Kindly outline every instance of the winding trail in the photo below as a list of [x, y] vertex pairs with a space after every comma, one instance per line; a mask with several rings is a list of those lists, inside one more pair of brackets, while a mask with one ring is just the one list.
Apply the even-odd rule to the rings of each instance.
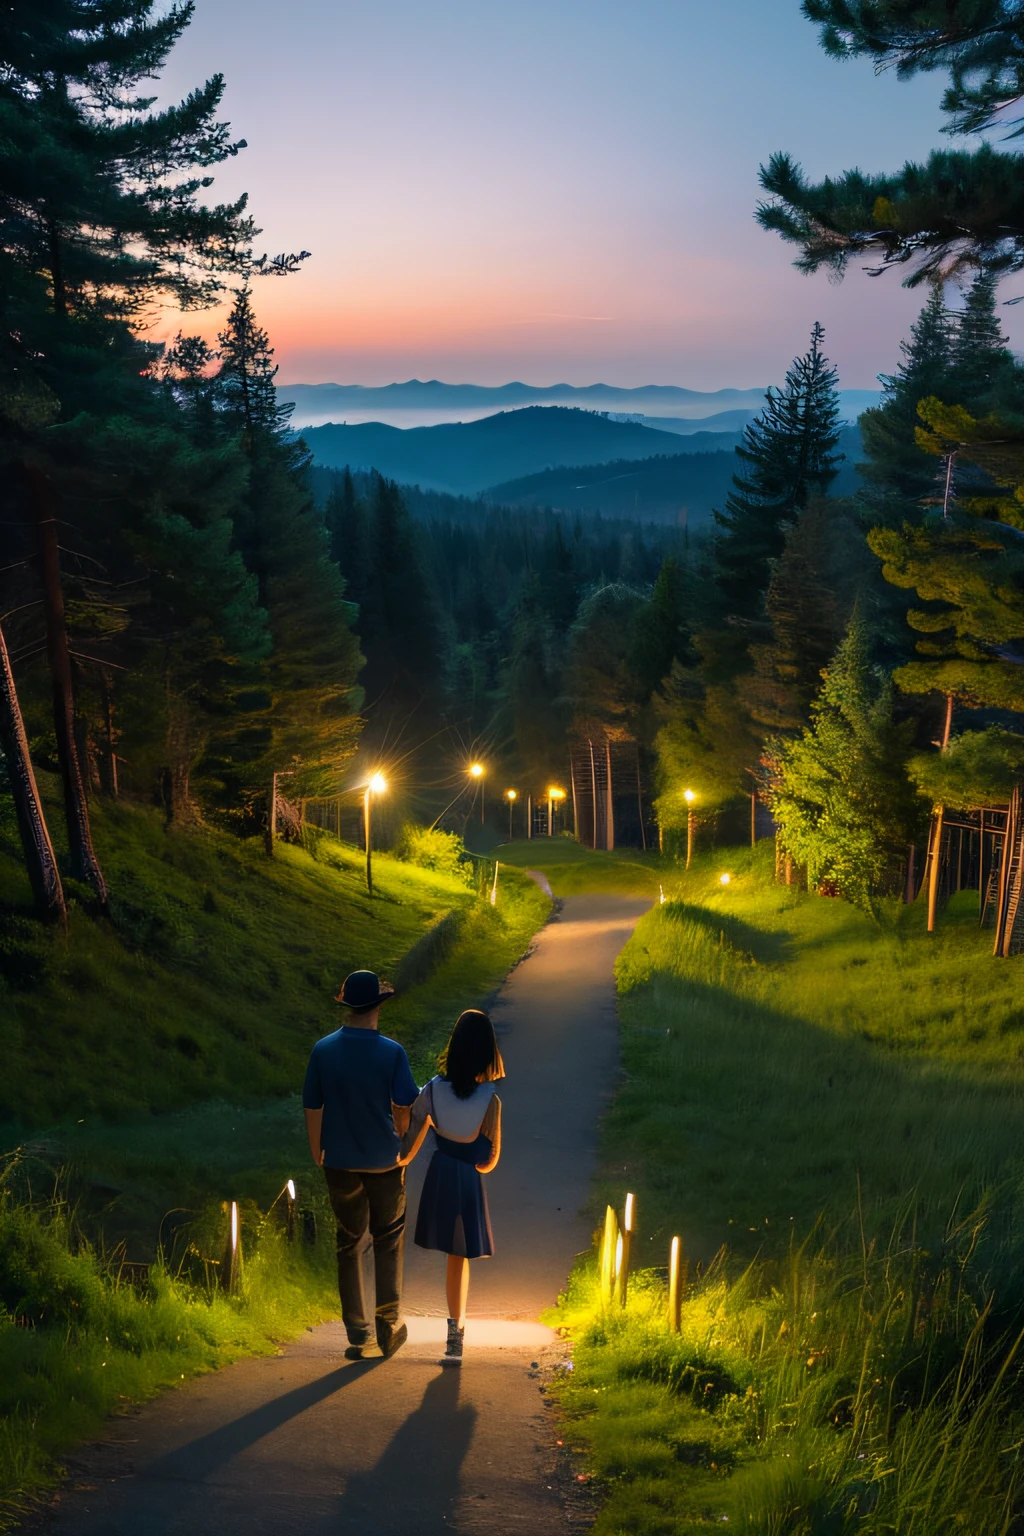
[[[506, 980], [493, 1011], [505, 1059], [503, 1158], [488, 1184], [498, 1254], [473, 1266], [466, 1360], [461, 1372], [443, 1372], [436, 1363], [444, 1332], [443, 1257], [407, 1246], [405, 1307], [411, 1340], [390, 1362], [345, 1362], [342, 1325], [326, 1324], [269, 1358], [249, 1360], [197, 1380], [112, 1423], [107, 1438], [88, 1450], [46, 1525], [57, 1536], [278, 1536], [291, 1530], [313, 1536], [430, 1536], [487, 1531], [490, 1536], [556, 1536], [572, 1526], [554, 1474], [557, 1455], [539, 1389], [539, 1367], [556, 1356], [556, 1338], [535, 1320], [555, 1300], [577, 1253], [590, 1244], [590, 1224], [582, 1215], [596, 1154], [598, 1120], [613, 1086], [618, 1052], [612, 963], [648, 901], [606, 895], [566, 898], [560, 915], [539, 934], [532, 953]], [[411, 1218], [428, 1158], [422, 1152], [409, 1178]]]

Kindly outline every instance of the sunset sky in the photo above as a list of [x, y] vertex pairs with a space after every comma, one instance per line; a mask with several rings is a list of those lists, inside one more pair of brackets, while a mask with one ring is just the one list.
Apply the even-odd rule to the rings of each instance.
[[[164, 100], [219, 69], [227, 78], [225, 113], [250, 147], [217, 176], [218, 198], [247, 189], [268, 250], [308, 248], [314, 254], [299, 277], [258, 286], [257, 308], [275, 343], [283, 382], [384, 383], [413, 376], [475, 382], [672, 383], [703, 389], [776, 382], [819, 318], [845, 388], [867, 388], [896, 362], [898, 343], [924, 296], [903, 290], [896, 271], [874, 280], [858, 272], [839, 286], [795, 272], [788, 249], [753, 223], [758, 166], [775, 148], [791, 150], [813, 176], [846, 168], [887, 169], [941, 145], [938, 77], [903, 85], [865, 65], [827, 60], [793, 0], [414, 0], [198, 0], [196, 15], [159, 87]], [[1003, 310], [1010, 337], [1024, 347], [1024, 315]]]

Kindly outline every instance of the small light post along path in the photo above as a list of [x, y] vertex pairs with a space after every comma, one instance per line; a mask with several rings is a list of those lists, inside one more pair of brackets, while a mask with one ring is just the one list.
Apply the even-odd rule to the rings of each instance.
[[363, 799], [365, 851], [365, 876], [368, 895], [372, 898], [373, 894], [372, 877], [372, 827], [371, 808], [373, 794], [383, 794], [388, 787], [381, 772], [375, 772], [370, 778], [366, 786]]
[[687, 805], [687, 841], [686, 870], [690, 868], [692, 859], [695, 827], [695, 814], [692, 806], [696, 797], [694, 791], [688, 788], [684, 792], [684, 799]]
[[509, 842], [511, 843], [513, 839], [513, 811], [515, 803], [518, 797], [518, 792], [511, 788], [505, 791], [504, 797], [508, 803], [509, 813]]
[[469, 776], [478, 783], [480, 794], [480, 816], [481, 824], [484, 825], [485, 809], [485, 767], [478, 761], [471, 764], [468, 770]]
[[554, 807], [559, 804], [566, 799], [566, 792], [558, 786], [551, 786], [548, 791], [548, 836], [553, 836]]

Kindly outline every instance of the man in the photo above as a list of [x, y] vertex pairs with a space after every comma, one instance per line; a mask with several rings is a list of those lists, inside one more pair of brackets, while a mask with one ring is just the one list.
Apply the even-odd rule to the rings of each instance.
[[[404, 1169], [398, 1165], [400, 1139], [409, 1126], [410, 1108], [419, 1093], [402, 1046], [378, 1033], [380, 1007], [394, 992], [371, 971], [357, 971], [348, 976], [335, 1000], [350, 1011], [344, 1026], [314, 1045], [305, 1077], [303, 1103], [313, 1162], [323, 1167], [337, 1228], [338, 1279], [343, 1319], [349, 1341], [346, 1357], [354, 1360], [376, 1353], [373, 1340], [387, 1359], [407, 1340], [407, 1328], [399, 1323], [406, 1205]], [[371, 1332], [364, 1296], [361, 1259], [369, 1237], [373, 1244], [376, 1298], [375, 1329]]]

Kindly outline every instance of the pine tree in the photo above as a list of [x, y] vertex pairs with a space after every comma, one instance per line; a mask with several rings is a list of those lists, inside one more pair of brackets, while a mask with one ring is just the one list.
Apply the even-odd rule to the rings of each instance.
[[783, 848], [798, 863], [806, 866], [811, 885], [828, 885], [850, 902], [871, 913], [878, 897], [899, 889], [901, 856], [921, 832], [928, 810], [906, 773], [914, 724], [894, 724], [891, 680], [874, 675], [869, 658], [869, 637], [863, 620], [856, 615], [823, 678], [821, 689], [811, 708], [811, 722], [798, 739], [770, 746], [771, 773], [766, 792]]
[[[982, 268], [968, 291], [964, 308], [958, 317], [952, 354], [953, 398], [948, 402], [963, 405], [974, 414], [983, 414], [997, 404], [1014, 368], [1014, 363], [996, 313], [996, 280], [992, 274]], [[948, 398], [941, 388], [922, 390], [919, 400], [929, 396]]]
[[782, 553], [785, 525], [815, 496], [824, 496], [835, 477], [842, 456], [835, 453], [839, 438], [839, 403], [836, 372], [822, 352], [824, 330], [817, 322], [812, 330], [810, 350], [791, 365], [782, 390], [769, 389], [762, 413], [744, 430], [744, 440], [736, 453], [747, 467], [744, 475], [737, 475], [724, 512], [714, 512], [720, 530], [715, 547], [720, 589], [729, 615], [758, 617], [769, 578], [769, 561]]
[[445, 661], [441, 623], [428, 578], [417, 531], [397, 484], [375, 475], [370, 505], [370, 564], [360, 610], [360, 636], [367, 658], [364, 681], [367, 697], [382, 720], [402, 723], [440, 708], [444, 689]]
[[902, 360], [893, 375], [881, 376], [883, 391], [880, 405], [864, 412], [858, 420], [866, 459], [857, 467], [878, 495], [890, 494], [914, 502], [932, 493], [937, 469], [933, 458], [921, 450], [915, 442], [918, 403], [928, 395], [946, 399], [954, 389], [952, 381], [953, 357], [953, 322], [945, 304], [941, 283], [934, 283], [927, 302], [911, 329], [909, 341], [901, 343]]
[[294, 766], [293, 791], [306, 796], [336, 794], [343, 769], [355, 750], [360, 727], [357, 713], [362, 697], [357, 681], [362, 659], [351, 625], [355, 613], [346, 599], [343, 577], [331, 557], [327, 530], [315, 510], [309, 482], [309, 455], [302, 441], [291, 438], [284, 428], [292, 407], [278, 403], [273, 380], [277, 372], [268, 335], [257, 323], [248, 286], [238, 291], [226, 328], [218, 338], [222, 363], [217, 376], [224, 424], [239, 433], [249, 465], [247, 504], [236, 525], [240, 548], [259, 585], [260, 598], [268, 614], [272, 645], [268, 667], [271, 701], [268, 723], [270, 735], [261, 758], [263, 771]]
[[347, 466], [340, 478], [335, 476], [324, 510], [324, 519], [330, 542], [331, 555], [342, 572], [349, 593], [357, 602], [365, 591], [370, 575], [369, 523], [368, 510], [362, 497], [357, 496], [351, 471]]
[[771, 636], [750, 646], [754, 674], [742, 679], [738, 689], [752, 718], [766, 733], [792, 732], [807, 724], [811, 704], [821, 687], [821, 676], [842, 637], [852, 600], [848, 582], [837, 580], [836, 568], [843, 553], [856, 572], [856, 554], [849, 537], [837, 540], [837, 524], [847, 536], [851, 530], [821, 499], [812, 501], [787, 529], [782, 555], [771, 563], [771, 575], [765, 601]]
[[684, 570], [674, 555], [665, 555], [649, 601], [637, 616], [629, 667], [635, 679], [638, 698], [641, 704], [646, 704], [660, 683], [668, 676], [675, 661], [692, 664], [691, 639], [687, 624], [687, 597]]
[[[976, 150], [935, 152], [923, 163], [906, 162], [894, 173], [870, 176], [857, 169], [810, 185], [790, 154], [774, 154], [761, 171], [761, 184], [772, 200], [757, 207], [759, 222], [799, 248], [796, 265], [807, 273], [824, 267], [838, 277], [850, 261], [870, 254], [885, 266], [915, 264], [909, 283], [992, 262], [1003, 272], [1024, 268], [1024, 222], [1020, 194], [1020, 156], [983, 145]], [[948, 70], [949, 82], [942, 105], [949, 118], [946, 131], [960, 136], [998, 127], [1000, 135], [1019, 135], [1024, 94], [1024, 14], [1016, 0], [804, 0], [804, 13], [820, 26], [824, 49], [837, 58], [869, 57], [906, 79], [925, 71]]]

